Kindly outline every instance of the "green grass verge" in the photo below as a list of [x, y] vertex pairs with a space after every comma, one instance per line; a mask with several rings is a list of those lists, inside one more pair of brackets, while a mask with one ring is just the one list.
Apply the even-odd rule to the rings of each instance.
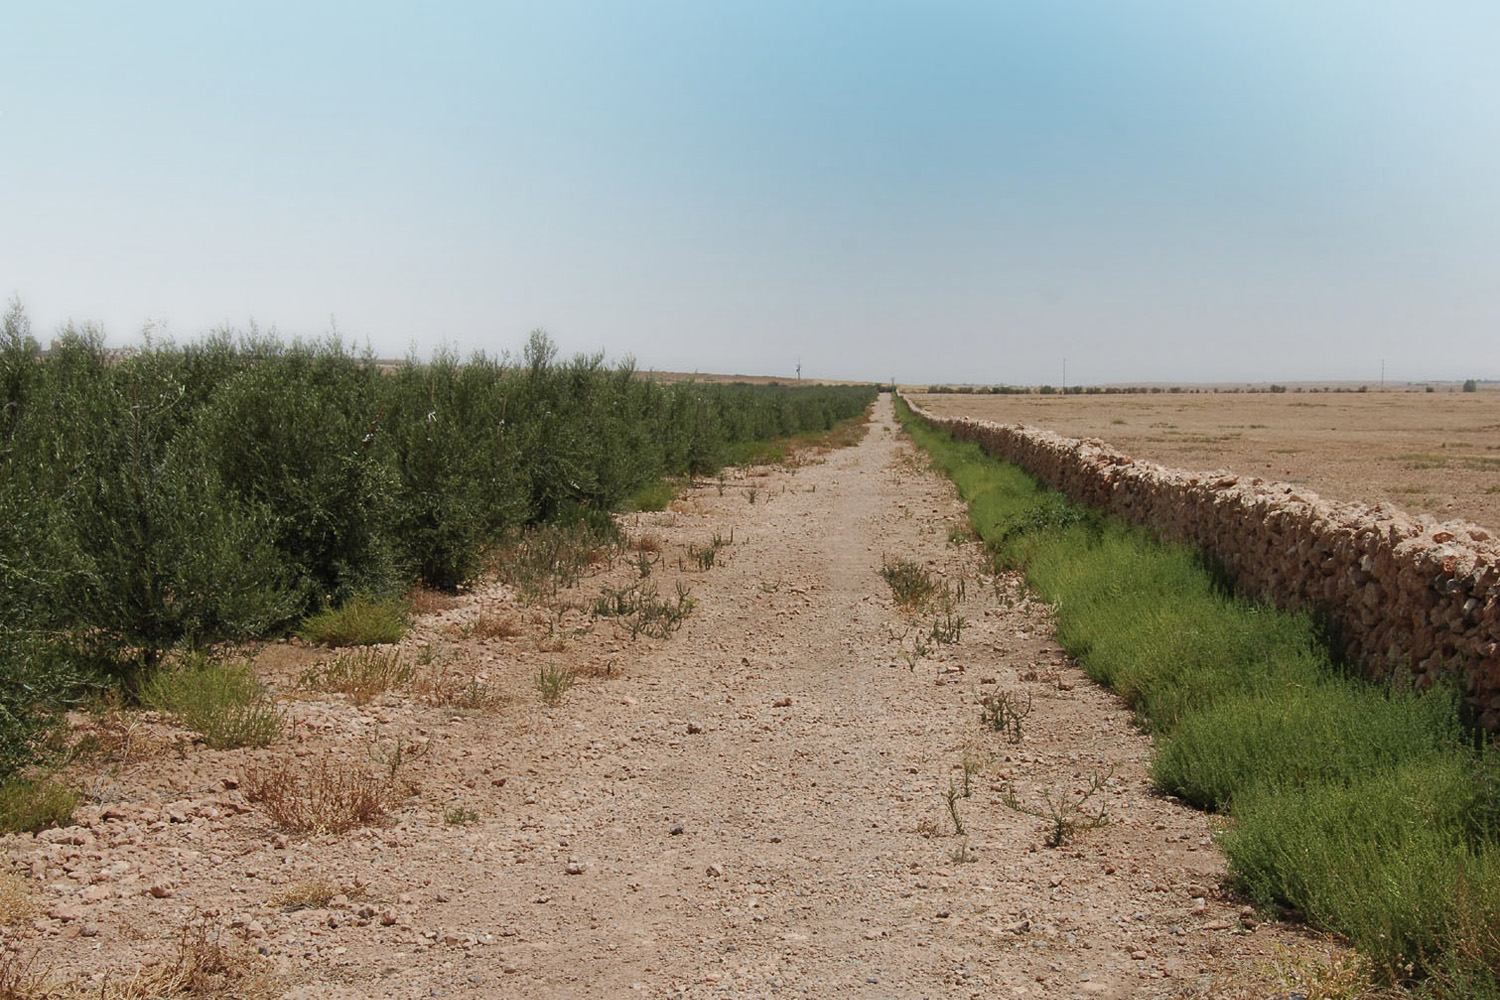
[[1122, 525], [1041, 486], [1024, 471], [923, 424], [898, 400], [902, 423], [968, 501], [971, 525], [1002, 566], [1023, 570], [1031, 587], [1057, 608], [1057, 638], [1093, 678], [1118, 690], [1158, 742], [1151, 775], [1161, 790], [1227, 816], [1222, 842], [1236, 885], [1264, 909], [1283, 912], [1348, 937], [1385, 980], [1441, 997], [1500, 996], [1500, 762], [1491, 748], [1464, 728], [1455, 691], [1413, 692], [1350, 677], [1336, 669], [1312, 619], [1228, 596], [1208, 562], [1192, 550], [1164, 544], [1146, 530]]

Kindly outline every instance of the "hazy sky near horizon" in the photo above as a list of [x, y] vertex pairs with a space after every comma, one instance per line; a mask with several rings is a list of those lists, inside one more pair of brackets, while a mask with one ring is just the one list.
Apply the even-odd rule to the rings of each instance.
[[598, 351], [656, 369], [809, 377], [1028, 384], [1070, 382], [1364, 379], [1444, 378], [1500, 377], [1500, 9], [1492, 0], [1265, 0], [1252, 4], [1116, 0], [786, 2], [178, 3], [12, 5], [0, 18], [0, 297], [18, 296], [42, 341], [68, 321], [101, 324], [111, 344], [137, 343], [147, 323], [183, 342], [218, 327], [272, 326], [285, 338], [338, 332], [382, 355], [519, 351], [531, 329], [544, 327], [565, 354]]

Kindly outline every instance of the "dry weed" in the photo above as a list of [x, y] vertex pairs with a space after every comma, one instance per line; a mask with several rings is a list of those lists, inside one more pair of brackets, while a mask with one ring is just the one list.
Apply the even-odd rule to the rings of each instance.
[[419, 587], [412, 590], [406, 599], [413, 614], [419, 616], [435, 614], [462, 606], [462, 599], [454, 595]]
[[1376, 988], [1368, 964], [1353, 950], [1332, 950], [1325, 958], [1306, 955], [1296, 955], [1282, 945], [1273, 949], [1271, 968], [1276, 978], [1291, 995], [1304, 997], [1308, 1000], [1371, 1000], [1376, 997], [1392, 997], [1402, 995], [1395, 991], [1381, 991]]
[[413, 675], [412, 663], [398, 650], [388, 650], [366, 647], [341, 655], [332, 662], [311, 668], [304, 673], [301, 679], [302, 686], [314, 690], [347, 694], [356, 705], [362, 706], [389, 689], [409, 683]]
[[296, 764], [284, 762], [265, 768], [247, 772], [245, 787], [246, 799], [261, 806], [269, 820], [276, 826], [289, 831], [321, 834], [345, 832], [356, 827], [372, 825], [383, 820], [393, 796], [392, 780], [372, 777], [357, 768], [320, 763], [303, 778], [303, 769]]
[[447, 707], [480, 711], [494, 710], [508, 703], [510, 697], [492, 687], [486, 674], [471, 675], [453, 671], [441, 665], [434, 664], [416, 674], [412, 684], [412, 693], [418, 700], [435, 707]]
[[31, 880], [10, 868], [0, 868], [0, 926], [10, 926], [28, 918], [35, 913], [36, 908], [31, 896]]
[[633, 547], [637, 552], [649, 554], [660, 554], [663, 550], [663, 541], [656, 533], [646, 532], [637, 538]]
[[34, 951], [25, 957], [18, 951], [0, 950], [0, 1000], [44, 1000], [59, 995], [48, 987], [48, 977], [50, 969], [37, 969], [38, 953]]
[[520, 626], [511, 615], [481, 614], [472, 627], [471, 636], [483, 639], [508, 639], [518, 637], [523, 633]]
[[222, 928], [201, 915], [185, 923], [178, 933], [172, 958], [140, 969], [130, 976], [104, 974], [101, 978], [59, 984], [52, 981], [51, 969], [36, 970], [37, 953], [24, 957], [12, 951], [0, 955], [0, 1000], [157, 1000], [169, 997], [186, 997], [216, 1000], [268, 1000], [283, 993], [286, 984], [257, 961], [244, 946], [237, 946]]
[[122, 765], [157, 756], [172, 748], [177, 742], [160, 725], [146, 720], [139, 711], [126, 711], [115, 698], [84, 716], [73, 716], [72, 735], [72, 754], [79, 759]]
[[309, 908], [326, 908], [336, 896], [343, 895], [349, 898], [355, 898], [364, 894], [357, 886], [348, 888], [331, 879], [323, 877], [311, 877], [299, 881], [271, 895], [268, 901], [273, 905], [290, 910]]

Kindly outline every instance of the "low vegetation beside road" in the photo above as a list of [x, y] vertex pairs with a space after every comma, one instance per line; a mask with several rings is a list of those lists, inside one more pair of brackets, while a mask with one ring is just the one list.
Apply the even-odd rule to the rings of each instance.
[[1059, 641], [1093, 677], [1119, 691], [1159, 743], [1152, 774], [1161, 791], [1225, 816], [1222, 844], [1239, 887], [1261, 908], [1290, 914], [1349, 938], [1381, 982], [1411, 984], [1442, 997], [1500, 996], [1500, 816], [1495, 795], [1500, 769], [1491, 745], [1464, 725], [1458, 691], [1442, 688], [1423, 693], [1355, 678], [1343, 671], [1312, 620], [1227, 596], [1201, 556], [1161, 543], [1143, 529], [1124, 527], [1041, 486], [1025, 472], [923, 425], [901, 406], [907, 428], [956, 484], [969, 505], [971, 524], [1000, 564], [1024, 570], [1029, 584], [1057, 608]]

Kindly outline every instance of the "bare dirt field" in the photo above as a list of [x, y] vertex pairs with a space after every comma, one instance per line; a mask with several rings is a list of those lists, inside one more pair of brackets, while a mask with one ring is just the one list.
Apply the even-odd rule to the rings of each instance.
[[1406, 391], [1258, 393], [1199, 392], [1128, 395], [1013, 395], [913, 394], [913, 399], [936, 414], [1032, 425], [1074, 437], [1099, 438], [1132, 457], [1194, 471], [1227, 470], [1268, 480], [1302, 484], [1330, 499], [1392, 504], [1413, 514], [1429, 513], [1439, 520], [1464, 519], [1492, 529], [1500, 527], [1500, 392], [1489, 389], [1475, 393]]
[[[542, 604], [522, 605], [510, 588], [491, 582], [420, 618], [402, 647], [417, 673], [362, 703], [310, 687], [306, 678], [336, 652], [287, 642], [268, 646], [256, 660], [292, 725], [267, 749], [214, 751], [155, 716], [123, 712], [78, 721], [95, 729], [97, 751], [71, 775], [90, 795], [74, 827], [0, 841], [28, 900], [5, 902], [0, 972], [29, 969], [79, 996], [156, 996], [146, 986], [182, 971], [199, 974], [198, 995], [332, 997], [1268, 997], [1291, 991], [1270, 967], [1329, 947], [1298, 928], [1258, 922], [1226, 889], [1211, 819], [1152, 792], [1145, 768], [1150, 747], [1116, 697], [1090, 683], [1054, 643], [1049, 609], [1025, 597], [1016, 578], [987, 576], [950, 485], [931, 474], [894, 426], [886, 397], [861, 445], [695, 487], [668, 511], [623, 519], [636, 550]], [[386, 813], [344, 832], [296, 832], [252, 792], [275, 773], [289, 776], [284, 805], [318, 786], [363, 774]], [[638, 638], [588, 611], [604, 590], [643, 581], [696, 602], [682, 629], [665, 639]], [[948, 586], [961, 626], [950, 642], [925, 640], [936, 619], [899, 608], [879, 571], [888, 557], [913, 558]], [[1009, 735], [981, 722], [980, 701], [1004, 693], [1031, 711]], [[1049, 799], [1076, 828], [1054, 848], [1045, 814]], [[1120, 411], [1131, 421], [1184, 420], [1170, 409]], [[343, 809], [331, 796], [313, 807], [314, 826]]]

